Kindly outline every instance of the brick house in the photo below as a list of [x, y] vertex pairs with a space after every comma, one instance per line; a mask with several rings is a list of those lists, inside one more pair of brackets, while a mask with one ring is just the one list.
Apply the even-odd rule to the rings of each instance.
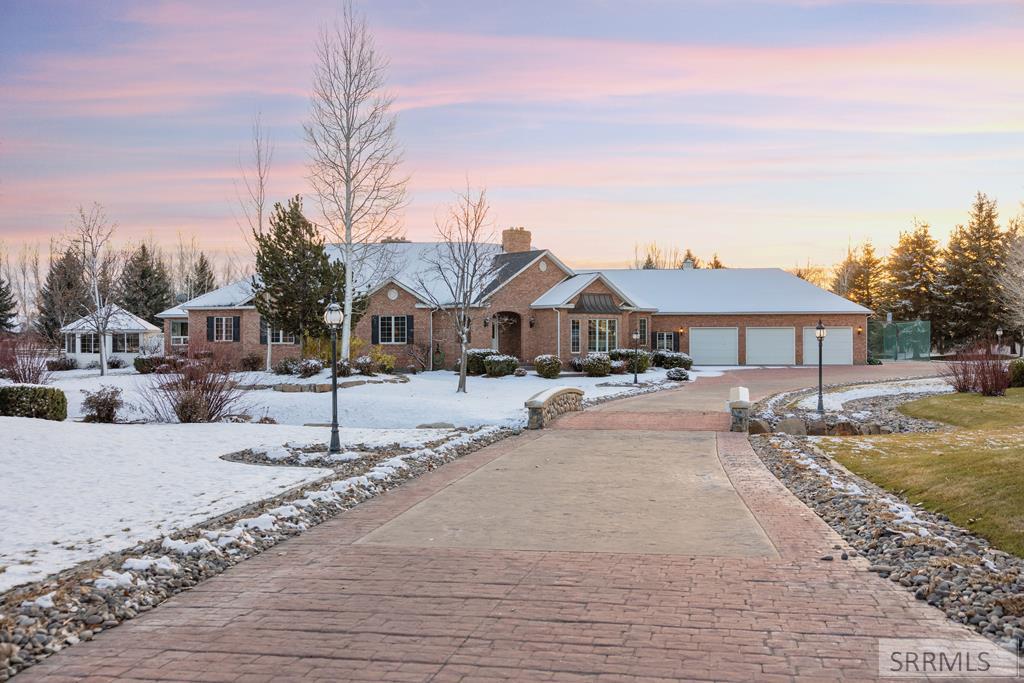
[[[689, 268], [658, 270], [573, 270], [548, 250], [532, 248], [530, 231], [512, 227], [502, 233], [502, 245], [494, 245], [494, 276], [478, 302], [478, 314], [471, 316], [471, 348], [490, 347], [529, 362], [539, 354], [552, 353], [564, 359], [632, 345], [631, 333], [638, 330], [641, 348], [689, 352], [697, 365], [789, 365], [818, 363], [813, 329], [821, 319], [828, 328], [823, 357], [826, 364], [865, 364], [867, 357], [866, 320], [871, 311], [776, 268], [710, 270]], [[436, 309], [418, 288], [425, 255], [437, 247], [432, 243], [399, 242], [382, 245], [394, 264], [393, 275], [366, 292], [367, 311], [354, 327], [354, 335], [398, 357], [398, 367], [420, 364], [448, 368], [458, 359], [458, 340], [446, 314]], [[241, 283], [234, 283], [163, 313], [168, 350], [174, 347], [175, 320], [184, 321], [206, 341], [217, 342], [228, 335], [221, 317], [232, 317], [232, 338], [242, 352], [264, 349], [258, 316]], [[295, 355], [298, 346], [285, 344], [275, 354]], [[229, 288], [237, 288], [231, 296], [219, 294]]]

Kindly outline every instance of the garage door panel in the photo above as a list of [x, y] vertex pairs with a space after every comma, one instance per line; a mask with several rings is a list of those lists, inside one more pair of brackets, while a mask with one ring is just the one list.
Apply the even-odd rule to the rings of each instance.
[[714, 328], [690, 328], [690, 355], [696, 365], [738, 365], [738, 328]]
[[[822, 350], [822, 364], [827, 365], [853, 365], [853, 327], [828, 327]], [[814, 327], [804, 327], [803, 332], [803, 365], [818, 365], [818, 345]]]
[[745, 332], [746, 350], [746, 365], [792, 365], [796, 364], [795, 348], [796, 330], [792, 327], [766, 327], [756, 328], [748, 327]]

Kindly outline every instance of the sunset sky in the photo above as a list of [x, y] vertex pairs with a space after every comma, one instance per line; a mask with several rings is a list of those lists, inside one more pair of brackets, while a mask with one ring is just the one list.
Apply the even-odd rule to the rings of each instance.
[[[396, 101], [411, 193], [404, 226], [411, 240], [432, 239], [434, 216], [466, 180], [489, 188], [496, 224], [530, 227], [535, 241], [577, 266], [622, 264], [631, 259], [634, 243], [652, 241], [720, 255], [727, 265], [755, 266], [837, 262], [849, 243], [871, 238], [884, 251], [916, 217], [930, 222], [941, 237], [965, 216], [975, 190], [997, 197], [1004, 216], [1018, 212], [1024, 193], [1024, 1], [947, 0], [855, 3], [838, 0], [679, 1], [376, 1], [359, 3], [391, 64], [390, 85]], [[48, 238], [66, 228], [78, 203], [101, 202], [123, 238], [175, 242], [180, 231], [209, 249], [242, 249], [235, 186], [253, 115], [261, 110], [276, 147], [270, 190], [275, 200], [309, 192], [303, 135], [317, 26], [336, 17], [338, 2], [225, 1], [159, 2], [0, 0], [0, 239], [8, 245]]]

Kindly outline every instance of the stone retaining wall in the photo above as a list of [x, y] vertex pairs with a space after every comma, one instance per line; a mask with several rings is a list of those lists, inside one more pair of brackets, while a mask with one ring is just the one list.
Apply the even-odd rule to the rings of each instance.
[[583, 391], [577, 388], [569, 387], [560, 387], [546, 390], [530, 398], [525, 404], [529, 412], [527, 429], [542, 429], [555, 418], [565, 413], [583, 410]]

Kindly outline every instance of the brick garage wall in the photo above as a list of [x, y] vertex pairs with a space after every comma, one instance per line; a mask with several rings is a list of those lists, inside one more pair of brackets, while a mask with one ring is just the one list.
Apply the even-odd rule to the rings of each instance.
[[655, 315], [651, 317], [651, 332], [676, 332], [683, 330], [680, 336], [680, 350], [689, 353], [689, 330], [694, 327], [738, 327], [738, 360], [741, 365], [746, 363], [745, 332], [746, 327], [793, 327], [795, 336], [796, 363], [801, 364], [803, 356], [803, 327], [815, 327], [820, 319], [827, 327], [853, 327], [853, 355], [855, 364], [865, 364], [867, 359], [867, 350], [866, 315], [749, 315], [719, 316], [713, 315], [691, 316]]
[[[219, 356], [227, 357], [234, 364], [238, 364], [243, 357], [252, 354], [265, 359], [266, 345], [260, 343], [260, 315], [255, 309], [241, 308], [240, 309], [190, 310], [188, 319], [189, 323], [189, 350], [194, 351], [200, 349], [209, 349]], [[207, 317], [236, 317], [240, 317], [240, 338], [238, 342], [212, 342], [207, 340]], [[272, 363], [285, 358], [298, 358], [301, 354], [301, 344], [275, 344], [272, 348]], [[165, 338], [169, 344], [169, 325], [165, 324]]]

